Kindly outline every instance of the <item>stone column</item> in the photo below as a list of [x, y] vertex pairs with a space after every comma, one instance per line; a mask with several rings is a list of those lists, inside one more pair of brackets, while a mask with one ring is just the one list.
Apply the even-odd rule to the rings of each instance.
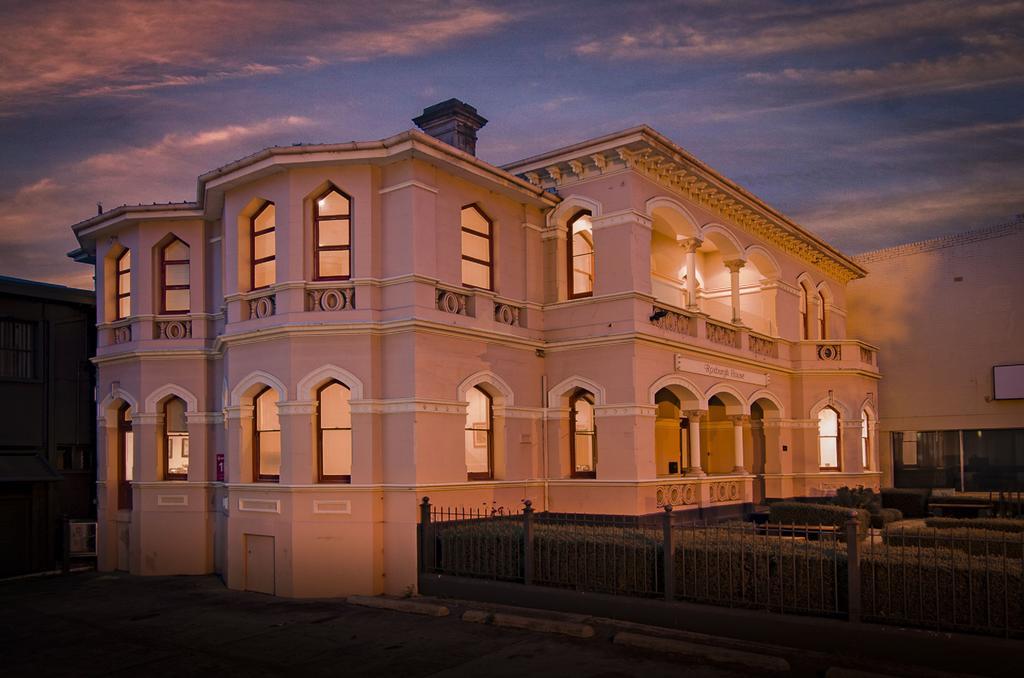
[[700, 424], [701, 419], [704, 414], [703, 410], [692, 410], [682, 412], [687, 417], [689, 425], [689, 460], [690, 464], [685, 475], [692, 477], [702, 477], [706, 475], [704, 471], [701, 467]]
[[186, 412], [186, 418], [189, 437], [189, 457], [188, 480], [192, 482], [208, 482], [216, 479], [215, 472], [215, 461], [211, 459], [209, 451], [211, 427], [222, 423], [223, 417], [221, 413], [213, 412]]
[[317, 405], [316, 401], [278, 401], [278, 413], [281, 430], [281, 451], [280, 484], [312, 484], [318, 482], [318, 470], [313, 430], [313, 417]]
[[249, 483], [254, 482], [252, 463], [252, 432], [254, 407], [250, 404], [246, 405], [228, 406], [225, 411], [226, 428], [225, 471], [225, 476], [228, 483]]
[[732, 320], [733, 324], [741, 325], [742, 323], [740, 300], [739, 281], [740, 271], [745, 264], [745, 261], [737, 259], [723, 262], [730, 272], [731, 290]]
[[686, 249], [686, 261], [687, 277], [686, 284], [687, 298], [686, 307], [688, 310], [695, 311], [699, 310], [696, 298], [696, 252], [703, 242], [699, 239], [695, 238], [690, 238], [681, 242], [682, 246]]
[[733, 471], [736, 473], [741, 473], [746, 474], [744, 448], [744, 428], [750, 419], [749, 415], [733, 415], [729, 417], [733, 424], [735, 465]]
[[[164, 443], [162, 439], [163, 433], [164, 417], [163, 413], [134, 413], [132, 423], [134, 452], [133, 471], [133, 482], [150, 482], [165, 480], [163, 476], [163, 453]], [[133, 488], [133, 495], [137, 495]]]

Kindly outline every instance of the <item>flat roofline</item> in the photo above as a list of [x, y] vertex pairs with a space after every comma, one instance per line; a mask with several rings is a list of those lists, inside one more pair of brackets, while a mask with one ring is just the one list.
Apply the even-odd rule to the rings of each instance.
[[32, 298], [36, 298], [88, 306], [95, 306], [95, 292], [91, 290], [70, 287], [52, 283], [0, 275], [0, 294], [7, 294]]
[[854, 256], [855, 260], [864, 263], [868, 263], [958, 246], [1005, 236], [1024, 231], [1024, 214], [1019, 214], [1014, 221], [1004, 223], [986, 227], [981, 227], [943, 236], [905, 243], [862, 253]]

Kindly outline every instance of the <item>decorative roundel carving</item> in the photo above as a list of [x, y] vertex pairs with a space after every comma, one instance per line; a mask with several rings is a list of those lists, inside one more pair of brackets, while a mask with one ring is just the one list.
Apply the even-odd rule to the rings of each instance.
[[673, 486], [670, 491], [670, 502], [673, 504], [678, 504], [680, 496], [679, 495], [679, 486]]
[[320, 300], [320, 306], [323, 311], [335, 311], [344, 309], [347, 304], [347, 299], [344, 291], [333, 289], [329, 289], [322, 294]]
[[719, 501], [725, 501], [727, 497], [727, 486], [723, 483], [716, 486], [716, 491], [717, 497]]
[[501, 304], [496, 307], [496, 320], [501, 323], [510, 325], [514, 325], [516, 322], [515, 312], [513, 308], [506, 304]]
[[739, 495], [739, 488], [737, 483], [734, 482], [729, 484], [729, 497], [732, 501], [738, 499]]
[[695, 502], [696, 489], [694, 485], [685, 485], [683, 491], [683, 502], [686, 504], [691, 504]]
[[656, 494], [656, 502], [658, 506], [664, 505], [664, 491], [662, 488], [658, 488]]
[[461, 307], [460, 300], [457, 295], [449, 291], [444, 291], [440, 293], [438, 300], [438, 305], [441, 311], [458, 314]]
[[255, 301], [255, 304], [253, 309], [255, 318], [264, 318], [273, 315], [274, 308], [273, 303], [270, 297], [262, 297]]
[[840, 360], [840, 350], [838, 345], [818, 345], [818, 358], [822, 360]]
[[184, 323], [180, 321], [171, 321], [166, 324], [164, 330], [165, 336], [169, 339], [178, 339], [185, 338], [188, 334], [187, 329]]

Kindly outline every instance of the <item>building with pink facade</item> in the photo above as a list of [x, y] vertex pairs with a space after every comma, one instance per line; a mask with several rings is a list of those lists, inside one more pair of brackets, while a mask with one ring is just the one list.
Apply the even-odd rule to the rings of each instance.
[[539, 511], [650, 514], [666, 504], [704, 516], [736, 514], [767, 497], [826, 494], [842, 485], [878, 486], [876, 349], [845, 334], [846, 284], [865, 273], [859, 265], [649, 127], [637, 127], [499, 167], [475, 158], [476, 133], [486, 122], [473, 108], [452, 99], [427, 109], [412, 129], [379, 141], [269, 148], [200, 176], [196, 202], [118, 207], [73, 226], [82, 248], [73, 255], [96, 264], [98, 329], [99, 567], [143, 574], [221, 573], [228, 586], [292, 596], [399, 593], [416, 586], [416, 506], [425, 495], [440, 506], [513, 507], [528, 498]]

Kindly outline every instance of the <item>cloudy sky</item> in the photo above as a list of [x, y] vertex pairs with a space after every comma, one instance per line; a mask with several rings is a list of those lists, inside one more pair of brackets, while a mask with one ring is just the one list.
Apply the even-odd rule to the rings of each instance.
[[269, 145], [379, 139], [406, 128], [425, 106], [454, 96], [470, 103], [491, 121], [482, 132], [477, 154], [496, 165], [645, 122], [849, 254], [1006, 221], [1024, 210], [1024, 0], [819, 1], [747, 0], [414, 2], [104, 1], [4, 0], [0, 11], [0, 273], [91, 288], [91, 270], [63, 256], [77, 245], [68, 227], [105, 205], [193, 200], [196, 175]]

